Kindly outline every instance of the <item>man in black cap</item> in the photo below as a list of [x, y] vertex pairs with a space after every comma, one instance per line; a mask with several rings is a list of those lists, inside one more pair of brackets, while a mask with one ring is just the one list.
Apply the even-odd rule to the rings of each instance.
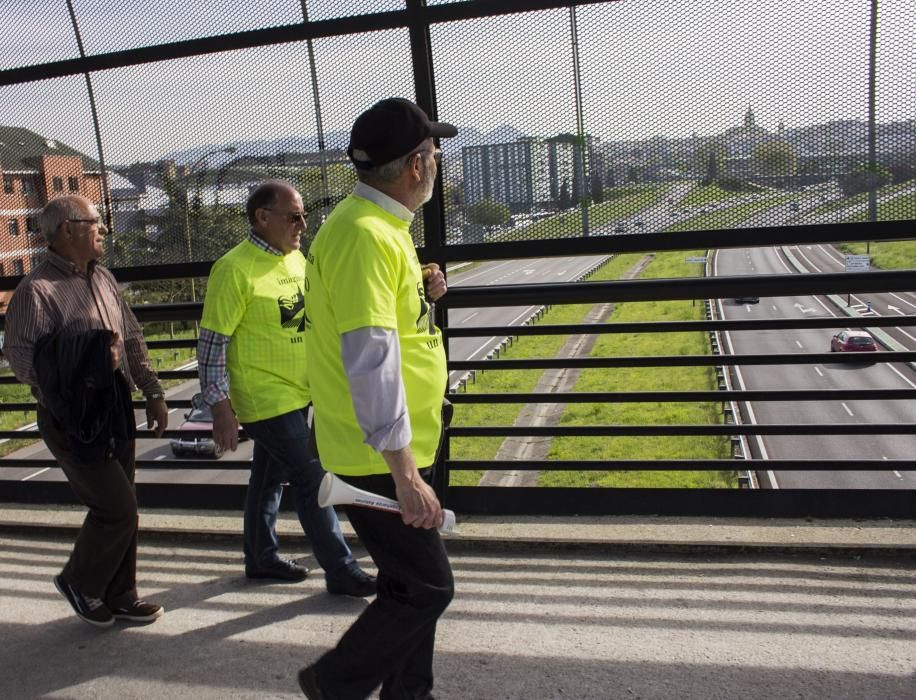
[[359, 180], [353, 193], [337, 206], [320, 229], [307, 255], [305, 311], [309, 323], [306, 342], [318, 445], [324, 468], [357, 487], [399, 500], [401, 515], [347, 506], [347, 516], [378, 567], [378, 594], [332, 650], [298, 673], [300, 686], [310, 700], [362, 700], [381, 684], [380, 700], [432, 699], [434, 639], [437, 621], [453, 597], [453, 577], [437, 528], [443, 523], [443, 511], [428, 481], [441, 436], [441, 411], [447, 376], [441, 331], [433, 324], [432, 303], [446, 293], [445, 277], [437, 265], [420, 266], [409, 230], [414, 212], [431, 197], [440, 157], [433, 138], [456, 136], [453, 125], [430, 121], [424, 111], [408, 100], [393, 98], [379, 102], [355, 120], [348, 150]]

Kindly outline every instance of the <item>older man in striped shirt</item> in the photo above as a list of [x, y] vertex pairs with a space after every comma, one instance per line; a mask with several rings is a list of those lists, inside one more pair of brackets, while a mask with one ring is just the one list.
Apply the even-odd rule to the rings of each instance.
[[[168, 412], [161, 385], [151, 365], [139, 322], [120, 296], [114, 276], [97, 262], [103, 253], [106, 229], [94, 204], [80, 195], [55, 198], [41, 211], [40, 224], [48, 245], [47, 257], [20, 282], [11, 300], [6, 318], [4, 354], [18, 379], [30, 386], [38, 401], [37, 419], [40, 433], [68, 479], [76, 496], [90, 508], [67, 564], [53, 582], [81, 619], [91, 624], [107, 628], [117, 619], [151, 623], [163, 614], [163, 607], [140, 600], [136, 588], [136, 561], [138, 518], [134, 481], [134, 442], [130, 440], [125, 460], [108, 452], [102, 460], [89, 462], [74, 447], [63, 427], [52, 415], [42, 397], [35, 367], [36, 346], [59, 333], [86, 334], [102, 330], [110, 333], [111, 365], [131, 390], [138, 386], [145, 396], [148, 422], [159, 437], [167, 426]], [[132, 410], [125, 420], [134, 421]]]

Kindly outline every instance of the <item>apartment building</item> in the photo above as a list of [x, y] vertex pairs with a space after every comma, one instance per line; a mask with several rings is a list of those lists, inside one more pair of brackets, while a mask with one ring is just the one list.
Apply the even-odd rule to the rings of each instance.
[[[19, 127], [0, 126], [0, 177], [2, 184], [0, 191], [0, 277], [20, 276], [27, 273], [43, 257], [45, 242], [39, 231], [38, 216], [41, 210], [51, 198], [68, 194], [80, 194], [101, 205], [102, 200], [102, 182], [99, 164], [84, 154], [55, 140]], [[10, 292], [0, 293], [0, 305], [5, 306]]]

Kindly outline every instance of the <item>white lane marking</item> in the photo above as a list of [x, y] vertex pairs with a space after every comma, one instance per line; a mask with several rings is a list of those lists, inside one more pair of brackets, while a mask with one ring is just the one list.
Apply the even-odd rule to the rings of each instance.
[[[912, 303], [907, 299], [895, 293], [891, 292], [890, 295], [891, 296], [908, 305], [915, 309], [916, 309], [916, 304]], [[891, 308], [893, 307], [888, 307]]]
[[824, 272], [819, 268], [818, 268], [812, 260], [806, 256], [804, 252], [799, 248], [798, 250], [799, 256], [803, 258], [814, 270], [816, 272]]
[[40, 470], [21, 479], [22, 482], [27, 481], [44, 473], [51, 469], [47, 467]]
[[824, 377], [824, 375], [820, 369], [819, 367], [815, 366], [814, 369], [816, 372], [820, 377]]
[[474, 312], [470, 314], [467, 317], [461, 321], [461, 323], [466, 323], [473, 318], [479, 315], [479, 312]]
[[893, 472], [898, 478], [903, 479], [903, 477], [901, 473], [896, 470], [893, 470]]
[[804, 314], [811, 314], [815, 313], [815, 309], [807, 307], [800, 303], [796, 303], [792, 306], [797, 309]]
[[888, 364], [887, 367], [895, 373], [906, 383], [912, 388], [916, 389], [916, 385], [911, 381], [902, 373], [898, 369], [892, 365]]
[[160, 461], [165, 459], [166, 455], [160, 455], [155, 458], [155, 461]]
[[772, 311], [777, 312], [779, 311], [775, 305], [771, 305], [771, 307]]
[[[483, 350], [487, 349], [492, 341], [497, 340], [501, 337], [493, 336], [484, 341], [477, 349], [467, 356], [466, 360], [470, 360]], [[527, 315], [530, 316], [530, 311], [539, 307], [533, 306], [528, 307], [511, 321], [506, 325], [515, 325], [517, 321], [518, 321]]]
[[906, 312], [902, 311], [899, 307], [891, 305], [888, 305], [888, 310], [896, 312], [899, 315], [906, 315]]
[[565, 269], [562, 270], [556, 273], [558, 277], [559, 276], [563, 276], [566, 275], [568, 271]]
[[527, 276], [534, 274], [537, 270], [528, 268], [523, 270], [523, 274]]
[[[28, 431], [33, 430], [37, 428], [37, 422], [34, 422], [16, 429], [18, 431]], [[12, 438], [4, 438], [0, 440], [0, 444], [7, 442]]]
[[803, 347], [802, 343], [798, 340], [796, 338], [795, 342], [799, 348], [803, 349]]
[[845, 402], [841, 402], [841, 405], [848, 414], [850, 417], [854, 416], [854, 414]]
[[819, 244], [818, 247], [828, 258], [837, 263], [837, 265], [841, 267], [845, 267], [845, 258], [840, 257], [836, 250], [831, 246], [826, 246], [823, 244]]
[[486, 264], [472, 271], [460, 275], [460, 284], [464, 285], [468, 285], [477, 278], [491, 275], [496, 271], [506, 266], [516, 265], [518, 261], [508, 260], [503, 262]]

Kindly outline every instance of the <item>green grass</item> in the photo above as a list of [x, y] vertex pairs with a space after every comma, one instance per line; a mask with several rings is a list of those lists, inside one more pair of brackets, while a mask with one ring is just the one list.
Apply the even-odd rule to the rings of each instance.
[[[177, 348], [175, 349], [158, 349], [149, 351], [150, 360], [153, 367], [158, 370], [168, 370], [183, 365], [194, 359], [196, 353], [194, 348]], [[10, 403], [33, 402], [34, 398], [29, 388], [22, 383], [12, 385], [0, 385], [0, 404]], [[0, 430], [14, 430], [34, 422], [36, 418], [34, 411], [15, 412], [4, 411], [0, 413]], [[33, 439], [21, 439], [0, 443], [0, 456], [5, 456], [37, 441]], [[170, 339], [169, 332], [161, 332], [144, 336], [147, 341]], [[195, 337], [192, 329], [175, 331], [175, 339], [182, 339]], [[164, 389], [183, 383], [188, 380], [168, 380], [162, 382]], [[11, 370], [4, 370], [0, 376], [12, 376]]]
[[[731, 452], [727, 438], [712, 436], [672, 438], [554, 438], [549, 455], [550, 459], [727, 459]], [[663, 404], [570, 404], [566, 408], [560, 425], [615, 424], [698, 424], [721, 423], [720, 404], [667, 403]], [[618, 370], [584, 370], [574, 391], [705, 390], [717, 388], [711, 368], [629, 368]], [[735, 488], [738, 475], [732, 471], [696, 472], [543, 472], [538, 479], [541, 486], [584, 486], [700, 487]], [[592, 356], [627, 355], [708, 354], [709, 348], [705, 333], [669, 333], [661, 334], [600, 335], [593, 350]], [[622, 321], [702, 319], [705, 306], [687, 301], [624, 303], [616, 306], [612, 319]], [[490, 371], [481, 374], [476, 384], [468, 386], [471, 393], [507, 392], [532, 392], [542, 373], [538, 371]], [[462, 405], [456, 405], [455, 425], [512, 425], [521, 405]], [[523, 337], [502, 357], [516, 359], [554, 357], [569, 336]], [[493, 459], [505, 438], [453, 438], [451, 454], [454, 459]], [[691, 252], [659, 254], [644, 272], [643, 277], [683, 277], [697, 274], [695, 267], [682, 262]], [[546, 321], [555, 324], [580, 322], [592, 305], [553, 306]], [[616, 257], [592, 279], [618, 279], [641, 258], [633, 254]], [[461, 486], [477, 485], [483, 471], [452, 471], [449, 484]]]
[[[477, 373], [477, 381], [467, 386], [467, 393], [526, 393], [534, 390], [543, 373], [539, 370], [494, 370]], [[456, 404], [453, 424], [465, 426], [496, 425], [512, 425], [522, 405], [488, 404]], [[529, 359], [554, 357], [564, 345], [569, 336], [520, 336], [502, 356], [506, 359]], [[489, 437], [484, 438], [454, 438], [450, 440], [451, 458], [466, 460], [493, 460], [505, 437]], [[614, 257], [592, 276], [591, 281], [620, 279], [642, 256], [634, 254]], [[580, 323], [591, 308], [591, 304], [552, 306], [544, 321], [551, 324], [565, 324]], [[450, 484], [460, 486], [476, 486], [484, 471], [470, 471], [456, 471], [450, 473]]]
[[[593, 459], [727, 459], [731, 453], [727, 438], [717, 436], [699, 437], [627, 437], [557, 437], [552, 442], [549, 458], [560, 460]], [[560, 425], [607, 424], [636, 425], [669, 424], [714, 424], [722, 422], [719, 403], [625, 404], [569, 404]], [[576, 392], [706, 390], [716, 389], [713, 370], [702, 367], [666, 367], [662, 368], [627, 368], [583, 371], [575, 388]], [[737, 484], [737, 473], [732, 471], [684, 472], [560, 472], [542, 472], [538, 485], [555, 486], [734, 488]], [[637, 355], [683, 355], [708, 354], [710, 350], [705, 333], [659, 333], [655, 334], [609, 334], [600, 336], [592, 351], [592, 356]], [[618, 304], [613, 314], [612, 322], [683, 320], [703, 319], [705, 306], [687, 301], [660, 301]], [[695, 266], [684, 263], [684, 256], [704, 253], [704, 251], [659, 254], [644, 272], [643, 279], [696, 276]]]
[[[635, 185], [605, 190], [606, 201], [589, 206], [589, 219], [590, 227], [605, 225], [617, 219], [628, 217], [656, 203], [663, 196], [669, 185]], [[527, 240], [582, 236], [582, 209], [577, 210], [559, 214], [535, 223], [520, 230], [512, 231]], [[505, 239], [498, 233], [487, 240], [495, 242]]]
[[717, 184], [711, 185], [697, 185], [684, 194], [674, 206], [697, 206], [713, 202], [719, 202], [734, 197], [743, 197], [754, 193], [750, 192], [736, 192], [723, 189]]
[[666, 231], [671, 232], [725, 229], [738, 225], [756, 212], [767, 209], [781, 202], [793, 198], [788, 196], [777, 196], [766, 199], [718, 209], [707, 213], [698, 215], [668, 227]]
[[[840, 246], [840, 250], [854, 254], [865, 254], [867, 247], [873, 266], [887, 270], [916, 269], [916, 240], [874, 242], [869, 244], [863, 243], [850, 243]], [[879, 202], [878, 213], [879, 220], [904, 220], [916, 218], [916, 192], [912, 192], [884, 202]], [[862, 212], [846, 220], [849, 221], [865, 221], [866, 212]]]
[[[899, 220], [911, 220], [916, 219], [916, 192], [910, 192], [885, 201], [878, 201], [878, 220], [882, 221]], [[863, 222], [867, 220], [867, 208], [864, 208], [843, 220], [846, 222]]]
[[[808, 216], [816, 216], [842, 210], [854, 206], [867, 204], [868, 198], [868, 193], [860, 193], [849, 197], [844, 197], [830, 201], [820, 205], [813, 210], [807, 213]], [[909, 181], [892, 185], [888, 185], [877, 190], [877, 195], [879, 198], [888, 196], [914, 185], [913, 181]], [[912, 218], [912, 214], [908, 217], [902, 218]]]

